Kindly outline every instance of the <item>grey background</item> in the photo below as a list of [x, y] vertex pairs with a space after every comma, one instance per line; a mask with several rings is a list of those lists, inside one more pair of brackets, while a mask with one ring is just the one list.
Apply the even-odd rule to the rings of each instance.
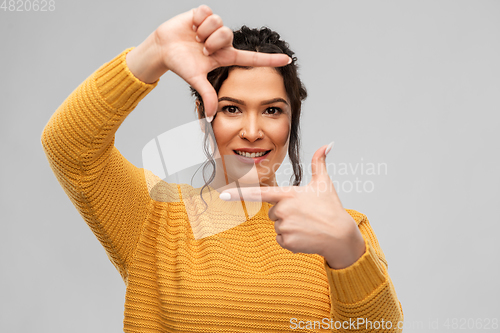
[[[347, 175], [329, 174], [339, 182], [373, 182], [373, 191], [338, 190], [344, 206], [367, 214], [389, 262], [389, 272], [403, 307], [407, 325], [419, 327], [404, 332], [427, 332], [435, 327], [445, 331], [446, 319], [471, 319], [484, 325], [488, 319], [500, 318], [499, 221], [499, 164], [500, 18], [500, 1], [294, 1], [205, 1], [231, 27], [268, 25], [289, 42], [301, 65], [300, 74], [310, 94], [303, 108], [302, 139], [302, 162], [308, 165], [315, 150], [332, 141], [336, 141], [328, 163], [385, 163], [388, 171], [374, 176], [351, 171]], [[50, 169], [40, 143], [41, 132], [53, 112], [74, 89], [97, 68], [129, 47], [139, 45], [161, 22], [201, 4], [196, 1], [56, 1], [54, 12], [12, 12], [0, 10], [0, 106], [1, 157], [0, 332], [121, 332], [125, 286], [97, 240], [68, 199]], [[155, 136], [195, 118], [187, 84], [168, 72], [155, 90], [142, 101], [117, 132], [116, 146], [128, 160], [141, 167], [141, 148]], [[465, 331], [480, 331], [475, 324]]]

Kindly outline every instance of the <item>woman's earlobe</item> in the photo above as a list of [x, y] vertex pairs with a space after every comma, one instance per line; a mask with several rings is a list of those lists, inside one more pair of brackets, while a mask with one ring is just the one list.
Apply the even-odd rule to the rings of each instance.
[[196, 113], [197, 111], [199, 125], [202, 132], [205, 133], [205, 120], [201, 112], [201, 104], [199, 100], [196, 100], [195, 103]]
[[196, 100], [195, 103], [195, 107], [197, 112], [198, 118], [199, 119], [201, 120], [203, 117], [201, 111], [201, 102], [198, 100]]

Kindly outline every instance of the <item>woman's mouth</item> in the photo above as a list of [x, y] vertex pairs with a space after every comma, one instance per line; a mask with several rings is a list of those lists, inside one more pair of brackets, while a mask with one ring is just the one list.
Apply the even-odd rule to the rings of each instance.
[[270, 151], [271, 150], [255, 153], [251, 153], [242, 151], [234, 150], [233, 150], [235, 153], [239, 155], [244, 157], [257, 158], [265, 155], [269, 153]]
[[242, 151], [234, 150], [233, 151], [237, 156], [238, 160], [239, 160], [245, 163], [257, 163], [263, 160], [271, 151], [271, 150], [261, 152], [253, 153], [246, 152]]

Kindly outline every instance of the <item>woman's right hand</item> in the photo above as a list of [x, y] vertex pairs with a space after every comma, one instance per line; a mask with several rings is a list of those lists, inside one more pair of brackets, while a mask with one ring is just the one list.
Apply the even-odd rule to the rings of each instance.
[[204, 4], [199, 7], [178, 15], [160, 25], [143, 43], [127, 54], [127, 64], [132, 73], [141, 80], [148, 83], [154, 82], [168, 70], [173, 71], [199, 92], [204, 102], [206, 116], [211, 120], [217, 111], [218, 103], [217, 95], [214, 89], [207, 79], [207, 74], [215, 68], [235, 65], [256, 67], [260, 66], [271, 67], [278, 67], [287, 65], [291, 59], [285, 54], [271, 54], [248, 51], [238, 50], [232, 46], [233, 36], [232, 30], [223, 25], [222, 19], [217, 15], [213, 14], [210, 8]]

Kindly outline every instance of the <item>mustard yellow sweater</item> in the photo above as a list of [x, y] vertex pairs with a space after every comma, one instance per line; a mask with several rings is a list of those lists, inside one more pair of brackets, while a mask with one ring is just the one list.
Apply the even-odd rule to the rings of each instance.
[[[321, 255], [293, 254], [276, 244], [274, 224], [266, 215], [271, 205], [265, 202], [258, 214], [232, 229], [198, 240], [194, 238], [180, 190], [180, 202], [163, 202], [151, 199], [149, 191], [159, 178], [129, 163], [114, 146], [114, 134], [126, 117], [157, 84], [146, 84], [134, 77], [127, 67], [125, 57], [130, 48], [101, 67], [73, 91], [53, 115], [43, 131], [41, 140], [52, 170], [68, 196], [105, 249], [109, 258], [121, 275], [126, 285], [124, 332], [282, 332], [289, 331], [312, 332], [340, 331], [377, 332], [399, 332], [398, 321], [403, 321], [403, 313], [388, 273], [385, 257], [365, 215], [353, 210], [347, 210], [357, 223], [366, 243], [366, 253], [348, 269], [332, 270]], [[174, 189], [180, 189], [177, 184], [167, 184]]]

